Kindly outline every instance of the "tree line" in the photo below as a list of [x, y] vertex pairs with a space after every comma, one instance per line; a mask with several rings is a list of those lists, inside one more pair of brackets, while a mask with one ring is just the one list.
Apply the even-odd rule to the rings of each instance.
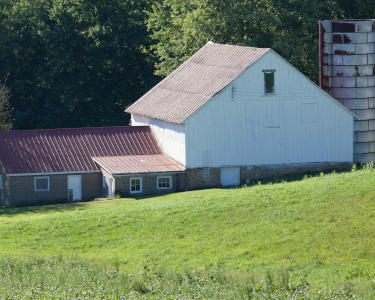
[[375, 2], [371, 0], [311, 0], [233, 0], [229, 1], [211, 0], [1, 0], [0, 5], [0, 130], [93, 126], [124, 125], [129, 124], [129, 117], [124, 113], [124, 109], [210, 40], [220, 43], [272, 48], [314, 81], [318, 81], [318, 21], [322, 19], [359, 18], [375, 18]]

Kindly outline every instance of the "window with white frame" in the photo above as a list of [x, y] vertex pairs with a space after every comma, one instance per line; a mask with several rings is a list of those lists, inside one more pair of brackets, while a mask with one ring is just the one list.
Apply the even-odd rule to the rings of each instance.
[[49, 177], [43, 176], [45, 177], [35, 177], [34, 180], [34, 189], [36, 192], [49, 191], [50, 186], [49, 185]]
[[142, 191], [142, 178], [140, 177], [132, 177], [134, 178], [130, 178], [130, 193], [141, 193]]
[[172, 187], [172, 176], [158, 176], [157, 179], [157, 189], [171, 189]]

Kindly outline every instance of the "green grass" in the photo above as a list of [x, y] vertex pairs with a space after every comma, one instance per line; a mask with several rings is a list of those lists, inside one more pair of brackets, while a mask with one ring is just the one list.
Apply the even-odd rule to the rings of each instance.
[[288, 274], [288, 287], [295, 287], [306, 282], [310, 290], [334, 290], [357, 295], [375, 295], [375, 169], [366, 169], [352, 172], [319, 176], [291, 182], [271, 183], [233, 189], [214, 189], [173, 194], [150, 198], [105, 200], [83, 203], [21, 208], [0, 208], [0, 253], [3, 265], [11, 257], [17, 261], [22, 258], [31, 261], [40, 258], [46, 260], [58, 257], [78, 262], [83, 265], [97, 264], [105, 267], [114, 266], [122, 272], [138, 274], [147, 266], [154, 273], [169, 273], [200, 272], [209, 278], [219, 266], [226, 280], [234, 284], [248, 284], [266, 286], [268, 276], [276, 278]]

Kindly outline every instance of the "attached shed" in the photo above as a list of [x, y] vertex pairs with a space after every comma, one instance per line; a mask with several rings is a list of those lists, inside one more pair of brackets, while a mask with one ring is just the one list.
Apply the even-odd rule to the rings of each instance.
[[[15, 131], [0, 131], [0, 197], [1, 203], [12, 206], [87, 200], [102, 196], [112, 196], [117, 193], [130, 194], [134, 192], [140, 194], [153, 193], [157, 186], [160, 174], [166, 171], [171, 180], [176, 180], [177, 173], [184, 171], [184, 166], [162, 153], [157, 142], [148, 126], [134, 127], [120, 127], [86, 128], [45, 130]], [[142, 166], [145, 157], [154, 162], [153, 170], [147, 169], [148, 177], [149, 186], [143, 186], [141, 182], [137, 187], [129, 185], [122, 187], [121, 181], [109, 174], [101, 166], [108, 167], [107, 159], [119, 160], [129, 164], [127, 168], [123, 169], [121, 175], [130, 178], [140, 178], [144, 177]], [[166, 182], [160, 192], [169, 192], [174, 190], [172, 183], [169, 187]], [[112, 168], [107, 168], [109, 172], [113, 171]]]

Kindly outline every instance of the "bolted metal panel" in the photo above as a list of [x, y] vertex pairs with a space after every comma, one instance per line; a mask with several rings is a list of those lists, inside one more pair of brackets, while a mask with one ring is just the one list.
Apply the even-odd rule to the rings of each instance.
[[[328, 77], [333, 76], [371, 76], [375, 75], [374, 69], [374, 65], [366, 65], [352, 66], [334, 65], [330, 65], [327, 63], [324, 64], [321, 69], [325, 71], [323, 75]], [[326, 75], [329, 74], [331, 75]]]
[[355, 141], [360, 143], [363, 142], [375, 142], [375, 131], [368, 131], [366, 132], [356, 132], [355, 135], [356, 136]]
[[371, 153], [359, 154], [354, 154], [354, 157], [355, 161], [360, 162], [368, 162], [375, 161], [375, 153], [373, 152], [369, 152]]
[[368, 109], [369, 107], [369, 99], [345, 99], [343, 104], [348, 108], [352, 110], [359, 109]]
[[361, 121], [358, 120], [354, 121], [354, 130], [357, 131], [368, 131], [369, 129], [369, 121], [365, 120], [366, 121]]
[[375, 63], [375, 54], [373, 53], [371, 54], [367, 54], [368, 59], [366, 60], [368, 60], [368, 64], [370, 65], [374, 65]]
[[[350, 46], [355, 46], [355, 53], [358, 54], [362, 54], [375, 53], [375, 43], [368, 43], [364, 44], [358, 44], [352, 45]], [[339, 45], [342, 46], [344, 45]]]
[[331, 54], [336, 54], [340, 55], [345, 54], [355, 54], [356, 52], [356, 45], [354, 44], [332, 44], [331, 47]]
[[366, 65], [368, 64], [367, 60], [368, 56], [368, 54], [364, 54], [366, 55], [342, 55], [342, 65], [355, 65], [353, 66], [362, 65]]
[[369, 20], [330, 20], [320, 21], [319, 25], [320, 73], [320, 87], [337, 99], [356, 114], [361, 119], [354, 122], [354, 138], [356, 143], [354, 145], [354, 161], [364, 163], [375, 159], [375, 146], [369, 142], [375, 142], [375, 27], [375, 19]]
[[365, 109], [361, 110], [353, 110], [354, 113], [358, 116], [360, 120], [370, 120], [375, 119], [375, 109]]
[[375, 42], [375, 32], [372, 32], [368, 33], [368, 41], [366, 42], [373, 43]]
[[[331, 77], [331, 82], [330, 82], [332, 87], [355, 87], [356, 85], [356, 78], [354, 77], [346, 77], [340, 76], [342, 77]], [[367, 87], [367, 82], [366, 85]]]
[[369, 123], [368, 127], [369, 125], [369, 128], [367, 129], [371, 130], [375, 130], [375, 120], [370, 120], [368, 121]]
[[354, 149], [355, 153], [369, 153], [370, 149], [370, 143], [355, 143], [354, 145]]
[[369, 108], [375, 108], [375, 97], [371, 97], [368, 99], [369, 103]]

